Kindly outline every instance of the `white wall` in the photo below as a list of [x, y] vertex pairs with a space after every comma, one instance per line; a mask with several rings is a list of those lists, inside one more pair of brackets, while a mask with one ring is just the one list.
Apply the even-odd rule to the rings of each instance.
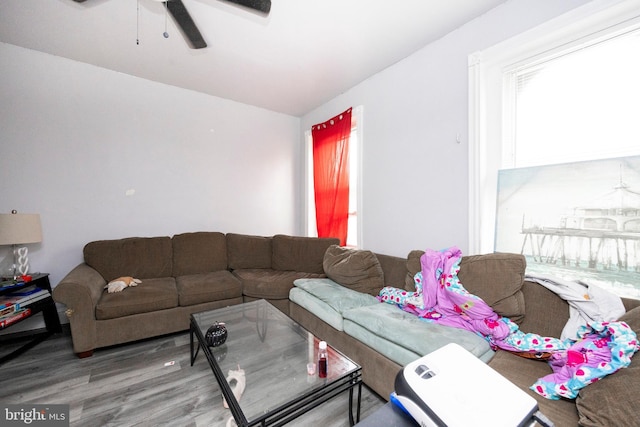
[[398, 63], [379, 73], [302, 117], [302, 132], [351, 106], [364, 105], [363, 139], [363, 194], [364, 206], [362, 212], [364, 247], [382, 253], [404, 257], [412, 249], [439, 249], [455, 245], [467, 253], [469, 240], [468, 234], [468, 57], [471, 53], [486, 48], [588, 2], [584, 0], [510, 0]]
[[[82, 260], [82, 248], [88, 241], [135, 236], [173, 235], [184, 232], [206, 230], [266, 235], [299, 232], [297, 227], [299, 161], [302, 155], [299, 148], [300, 119], [242, 104], [145, 80], [89, 65], [6, 44], [0, 43], [0, 212], [41, 213], [44, 242], [29, 246], [32, 271], [49, 271], [52, 284], [57, 284], [67, 272]], [[0, 253], [0, 259], [9, 253], [5, 246]]]
[[[511, 0], [326, 103], [300, 119], [198, 93], [167, 86], [88, 65], [0, 43], [0, 211], [39, 212], [42, 216], [44, 242], [30, 246], [32, 269], [50, 272], [54, 286], [81, 258], [81, 248], [87, 241], [139, 235], [167, 235], [196, 230], [213, 230], [259, 234], [300, 233], [303, 229], [303, 131], [351, 106], [364, 105], [363, 225], [364, 247], [380, 252], [404, 257], [410, 249], [458, 245], [466, 252], [468, 244], [467, 56], [587, 2], [583, 0]], [[2, 247], [0, 258], [9, 252]]]

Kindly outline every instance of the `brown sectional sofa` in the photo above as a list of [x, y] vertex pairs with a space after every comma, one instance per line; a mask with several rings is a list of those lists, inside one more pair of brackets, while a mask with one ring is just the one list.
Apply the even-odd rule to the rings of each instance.
[[[528, 389], [539, 378], [552, 372], [547, 362], [524, 358], [498, 349], [487, 363], [539, 401], [540, 410], [558, 426], [636, 426], [640, 415], [636, 398], [640, 393], [640, 356], [636, 356], [629, 367], [620, 371], [582, 389], [576, 400], [548, 400]], [[462, 257], [458, 278], [468, 291], [483, 298], [499, 314], [509, 317], [518, 324], [523, 331], [536, 333], [546, 336], [559, 337], [563, 328], [569, 317], [569, 306], [564, 300], [542, 286], [524, 280], [526, 262], [523, 256], [514, 254], [489, 254]], [[311, 332], [327, 341], [363, 367], [363, 381], [382, 397], [388, 399], [394, 388], [395, 378], [402, 365], [383, 355], [384, 349], [375, 349], [350, 334], [345, 322], [345, 330], [337, 330], [319, 317], [326, 314], [322, 313], [318, 316], [290, 300], [290, 316]], [[381, 268], [385, 285], [414, 291], [413, 276], [420, 268], [419, 258], [423, 251], [412, 251], [407, 258], [376, 254]], [[640, 333], [640, 300], [622, 299], [627, 312], [622, 319], [628, 323], [635, 332]], [[438, 340], [438, 336], [426, 331], [423, 340]], [[381, 289], [368, 289], [368, 293], [375, 295]], [[378, 322], [370, 322], [372, 331], [376, 328]], [[389, 318], [389, 324], [400, 315], [396, 314]], [[333, 273], [327, 269], [325, 273], [331, 278]], [[499, 410], [499, 396], [495, 406]], [[345, 314], [345, 319], [354, 317]], [[292, 300], [296, 290], [294, 286]]]
[[[265, 237], [214, 232], [196, 232], [176, 235], [172, 237], [135, 237], [116, 240], [105, 240], [88, 243], [83, 250], [84, 262], [74, 268], [53, 290], [53, 297], [56, 302], [66, 305], [71, 331], [74, 351], [81, 357], [91, 356], [94, 349], [189, 329], [190, 314], [258, 299], [266, 299], [288, 314], [288, 294], [294, 280], [298, 278], [323, 277], [322, 262], [325, 251], [331, 245], [338, 243], [338, 239], [324, 239], [279, 235]], [[117, 293], [107, 293], [104, 287], [109, 281], [122, 276], [131, 276], [142, 280], [141, 284]]]
[[[419, 258], [423, 251], [413, 251], [405, 258], [367, 252], [367, 256], [340, 259], [340, 251], [335, 250], [336, 239], [320, 239], [279, 235], [268, 237], [202, 232], [177, 235], [172, 237], [134, 238], [88, 243], [84, 249], [84, 262], [71, 271], [53, 290], [54, 299], [67, 306], [75, 353], [89, 356], [93, 349], [188, 329], [191, 313], [263, 298], [268, 300], [310, 331], [344, 353], [362, 366], [364, 382], [386, 400], [394, 388], [395, 377], [403, 365], [346, 332], [336, 329], [311, 311], [288, 298], [295, 290], [294, 281], [333, 280], [341, 286], [364, 294], [377, 295], [382, 286], [403, 287], [410, 291], [414, 290], [413, 275], [420, 269]], [[576, 400], [548, 401], [528, 389], [537, 379], [551, 372], [547, 363], [524, 358], [499, 350], [489, 356], [488, 364], [535, 398], [544, 414], [558, 426], [634, 425], [640, 416], [636, 401], [640, 391], [640, 358], [636, 356], [629, 367], [583, 389]], [[523, 331], [558, 337], [569, 316], [569, 305], [544, 287], [524, 280], [526, 264], [524, 257], [514, 254], [490, 254], [462, 257], [459, 279], [468, 291], [481, 297], [497, 312], [514, 320]], [[142, 284], [118, 294], [107, 294], [103, 288], [108, 281], [124, 274], [142, 279]], [[623, 299], [627, 312], [623, 318], [635, 332], [640, 332], [640, 301]], [[422, 338], [425, 347], [434, 349], [443, 344], [443, 338], [426, 332]]]

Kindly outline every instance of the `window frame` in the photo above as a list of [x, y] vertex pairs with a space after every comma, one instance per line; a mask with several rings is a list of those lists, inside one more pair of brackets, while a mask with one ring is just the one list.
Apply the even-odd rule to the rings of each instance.
[[524, 64], [533, 65], [561, 55], [567, 52], [628, 31], [632, 27], [640, 25], [640, 0], [618, 0], [614, 1], [595, 1], [560, 16], [546, 23], [485, 50], [473, 53], [468, 57], [469, 77], [469, 218], [469, 254], [489, 253], [494, 251], [497, 186], [498, 169], [513, 166], [514, 146], [511, 114], [514, 110], [513, 99], [508, 93], [514, 82], [509, 80], [513, 71]]

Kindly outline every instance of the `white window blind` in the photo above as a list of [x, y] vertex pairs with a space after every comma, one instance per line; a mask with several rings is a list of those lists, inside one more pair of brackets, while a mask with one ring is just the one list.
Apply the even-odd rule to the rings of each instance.
[[514, 70], [512, 79], [514, 102], [512, 144], [513, 161], [507, 167], [519, 167], [616, 157], [640, 154], [640, 45], [640, 30], [636, 29], [566, 51], [537, 63]]

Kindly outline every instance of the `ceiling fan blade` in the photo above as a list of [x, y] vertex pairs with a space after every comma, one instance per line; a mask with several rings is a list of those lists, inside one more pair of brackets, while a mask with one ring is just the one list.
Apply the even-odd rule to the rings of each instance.
[[271, 0], [225, 0], [225, 1], [237, 4], [252, 9], [259, 11], [266, 14], [269, 14], [271, 7]]
[[178, 26], [181, 28], [184, 35], [194, 49], [198, 49], [207, 47], [207, 45], [189, 13], [181, 0], [169, 0], [165, 2], [168, 9]]

